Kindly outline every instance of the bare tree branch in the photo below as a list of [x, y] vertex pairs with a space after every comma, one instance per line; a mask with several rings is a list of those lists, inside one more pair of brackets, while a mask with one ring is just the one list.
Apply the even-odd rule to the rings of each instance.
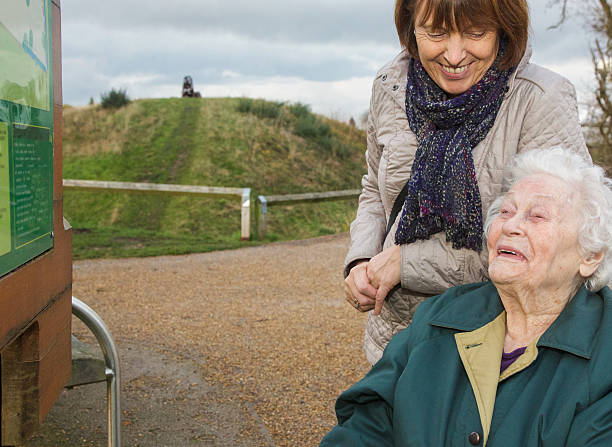
[[591, 51], [591, 57], [593, 66], [595, 81], [594, 97], [588, 120], [584, 128], [593, 157], [599, 161], [608, 165], [612, 165], [612, 0], [549, 0], [549, 6], [555, 6], [560, 8], [560, 17], [557, 23], [549, 27], [549, 29], [559, 28], [567, 18], [570, 5], [575, 4], [584, 21], [589, 27], [593, 36]]
[[549, 5], [553, 5], [561, 3], [561, 15], [559, 21], [555, 24], [548, 27], [549, 30], [558, 28], [563, 24], [566, 19], [567, 15], [567, 8], [568, 0], [551, 0], [553, 1], [549, 3]]

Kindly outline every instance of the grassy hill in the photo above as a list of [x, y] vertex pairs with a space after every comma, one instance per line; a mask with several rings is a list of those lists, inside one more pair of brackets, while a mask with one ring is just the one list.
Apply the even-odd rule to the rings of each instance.
[[[171, 98], [138, 100], [121, 109], [111, 110], [95, 107], [78, 108], [66, 107], [64, 114], [63, 150], [64, 178], [252, 188], [254, 195], [284, 194], [358, 188], [364, 169], [365, 134], [361, 130], [311, 113], [308, 107], [300, 104], [285, 104], [240, 98]], [[77, 191], [64, 191], [64, 214], [74, 228], [74, 257], [79, 258], [176, 254], [237, 247], [262, 242], [256, 240], [240, 243], [240, 221], [239, 200]], [[347, 230], [356, 210], [356, 200], [269, 207], [267, 241], [305, 238]]]

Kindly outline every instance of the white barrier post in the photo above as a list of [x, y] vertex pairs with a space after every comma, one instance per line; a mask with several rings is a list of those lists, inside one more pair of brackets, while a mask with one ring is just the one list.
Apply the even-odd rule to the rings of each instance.
[[241, 240], [250, 240], [250, 202], [251, 188], [243, 188], [242, 191], [241, 221]]

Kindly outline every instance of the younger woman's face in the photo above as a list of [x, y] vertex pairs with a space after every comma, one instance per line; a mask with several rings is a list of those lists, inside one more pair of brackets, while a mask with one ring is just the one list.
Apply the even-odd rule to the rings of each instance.
[[458, 30], [453, 27], [446, 29], [433, 29], [431, 14], [427, 21], [423, 21], [422, 7], [415, 19], [415, 33], [420, 61], [428, 74], [440, 88], [453, 97], [462, 94], [479, 81], [494, 62], [498, 52], [499, 38], [497, 31], [474, 25], [462, 30]]

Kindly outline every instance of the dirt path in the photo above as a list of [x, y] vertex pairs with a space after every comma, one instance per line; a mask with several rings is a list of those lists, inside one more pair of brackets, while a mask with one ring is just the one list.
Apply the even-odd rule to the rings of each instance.
[[[183, 256], [134, 259], [80, 261], [74, 264], [73, 295], [88, 303], [106, 322], [119, 346], [123, 372], [123, 445], [128, 446], [315, 446], [335, 422], [333, 404], [338, 394], [363, 375], [369, 369], [361, 349], [364, 318], [342, 300], [341, 267], [349, 237], [344, 234], [307, 240], [229, 251]], [[64, 392], [38, 433], [27, 446], [103, 446], [106, 441], [105, 384], [95, 384]], [[84, 341], [94, 342], [83, 325], [74, 323], [73, 332]]]

